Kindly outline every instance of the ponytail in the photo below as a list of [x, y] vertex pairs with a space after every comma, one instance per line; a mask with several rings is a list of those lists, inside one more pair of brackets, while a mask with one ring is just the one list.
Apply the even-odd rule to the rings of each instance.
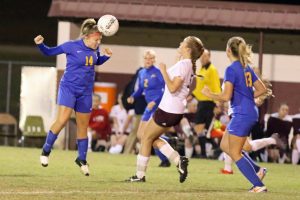
[[196, 74], [196, 61], [200, 58], [204, 51], [204, 49], [202, 41], [198, 38], [194, 36], [187, 36], [189, 37], [185, 38], [187, 41], [187, 45], [191, 50], [191, 58], [192, 64], [193, 74]]
[[95, 32], [99, 32], [96, 21], [94, 20], [96, 19], [90, 18], [87, 19], [82, 23], [80, 31], [80, 36], [88, 35]]

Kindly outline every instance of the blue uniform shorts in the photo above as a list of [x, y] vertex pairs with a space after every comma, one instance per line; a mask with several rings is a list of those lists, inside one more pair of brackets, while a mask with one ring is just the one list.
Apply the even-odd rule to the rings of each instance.
[[146, 108], [141, 119], [143, 121], [148, 121], [154, 113], [156, 110], [158, 106], [157, 104], [154, 106], [152, 106], [154, 107], [150, 110]]
[[246, 115], [233, 114], [231, 119], [227, 127], [227, 130], [230, 134], [241, 137], [245, 137], [249, 136], [251, 130], [254, 125], [257, 121], [258, 120], [257, 117], [253, 117]]
[[92, 94], [88, 95], [84, 94], [77, 94], [74, 88], [62, 85], [60, 85], [59, 88], [57, 100], [57, 104], [60, 105], [75, 109], [74, 110], [74, 111], [82, 113], [90, 113], [92, 109]]

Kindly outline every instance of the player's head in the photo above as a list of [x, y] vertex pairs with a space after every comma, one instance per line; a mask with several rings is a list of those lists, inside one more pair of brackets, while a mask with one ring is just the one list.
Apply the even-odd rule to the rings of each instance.
[[235, 37], [230, 38], [227, 43], [226, 53], [229, 58], [232, 57], [239, 60], [244, 67], [248, 66], [247, 65], [252, 63], [251, 56], [252, 56], [252, 52], [251, 48], [252, 48], [250, 45], [246, 44], [245, 40], [243, 38], [235, 36]]
[[179, 47], [178, 50], [179, 54], [183, 56], [188, 56], [192, 61], [193, 67], [193, 71], [195, 74], [196, 66], [196, 62], [200, 57], [203, 54], [204, 48], [202, 41], [198, 38], [194, 36], [188, 36], [181, 42]]
[[155, 62], [156, 55], [155, 51], [151, 50], [146, 50], [143, 55], [144, 63], [144, 67], [147, 68], [151, 67]]
[[279, 108], [278, 112], [279, 118], [283, 119], [284, 118], [289, 114], [289, 107], [286, 103], [282, 103]]
[[201, 66], [204, 66], [211, 63], [211, 55], [210, 50], [206, 49], [204, 49], [204, 51], [201, 57], [200, 58]]
[[97, 94], [93, 94], [93, 98], [91, 99], [93, 99], [93, 103], [92, 107], [95, 109], [99, 107], [101, 103], [101, 96]]
[[80, 31], [80, 36], [84, 39], [85, 43], [89, 48], [96, 49], [98, 48], [102, 38], [102, 34], [98, 29], [97, 24], [95, 20], [91, 18], [87, 19], [82, 23], [82, 25]]

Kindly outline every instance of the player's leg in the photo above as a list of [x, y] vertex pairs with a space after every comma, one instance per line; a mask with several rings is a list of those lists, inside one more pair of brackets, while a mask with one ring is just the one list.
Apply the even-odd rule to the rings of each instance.
[[62, 105], [58, 106], [58, 112], [57, 117], [55, 121], [52, 125], [47, 135], [46, 140], [43, 146], [42, 151], [40, 158], [41, 165], [45, 167], [48, 166], [49, 160], [49, 156], [52, 148], [57, 138], [59, 133], [65, 125], [69, 119], [71, 115], [73, 109], [65, 106], [60, 106]]

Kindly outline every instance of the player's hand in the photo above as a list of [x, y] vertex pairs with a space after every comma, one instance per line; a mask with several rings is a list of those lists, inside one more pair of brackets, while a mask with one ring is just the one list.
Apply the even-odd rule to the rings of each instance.
[[134, 102], [134, 98], [133, 97], [129, 97], [128, 96], [127, 101], [129, 104], [133, 104]]
[[35, 37], [34, 40], [35, 44], [37, 44], [38, 45], [43, 43], [44, 39], [42, 35], [39, 35]]
[[159, 66], [160, 71], [162, 72], [166, 71], [166, 64], [162, 63], [160, 63]]
[[202, 92], [202, 94], [208, 97], [210, 97], [211, 91], [207, 86], [204, 86], [204, 87], [201, 92]]
[[148, 103], [147, 108], [148, 110], [152, 110], [153, 108], [156, 104], [154, 101], [152, 101]]
[[112, 56], [112, 52], [110, 48], [105, 48], [104, 51], [104, 55], [110, 57]]
[[188, 103], [189, 102], [192, 101], [193, 97], [192, 95], [188, 95], [186, 99]]

